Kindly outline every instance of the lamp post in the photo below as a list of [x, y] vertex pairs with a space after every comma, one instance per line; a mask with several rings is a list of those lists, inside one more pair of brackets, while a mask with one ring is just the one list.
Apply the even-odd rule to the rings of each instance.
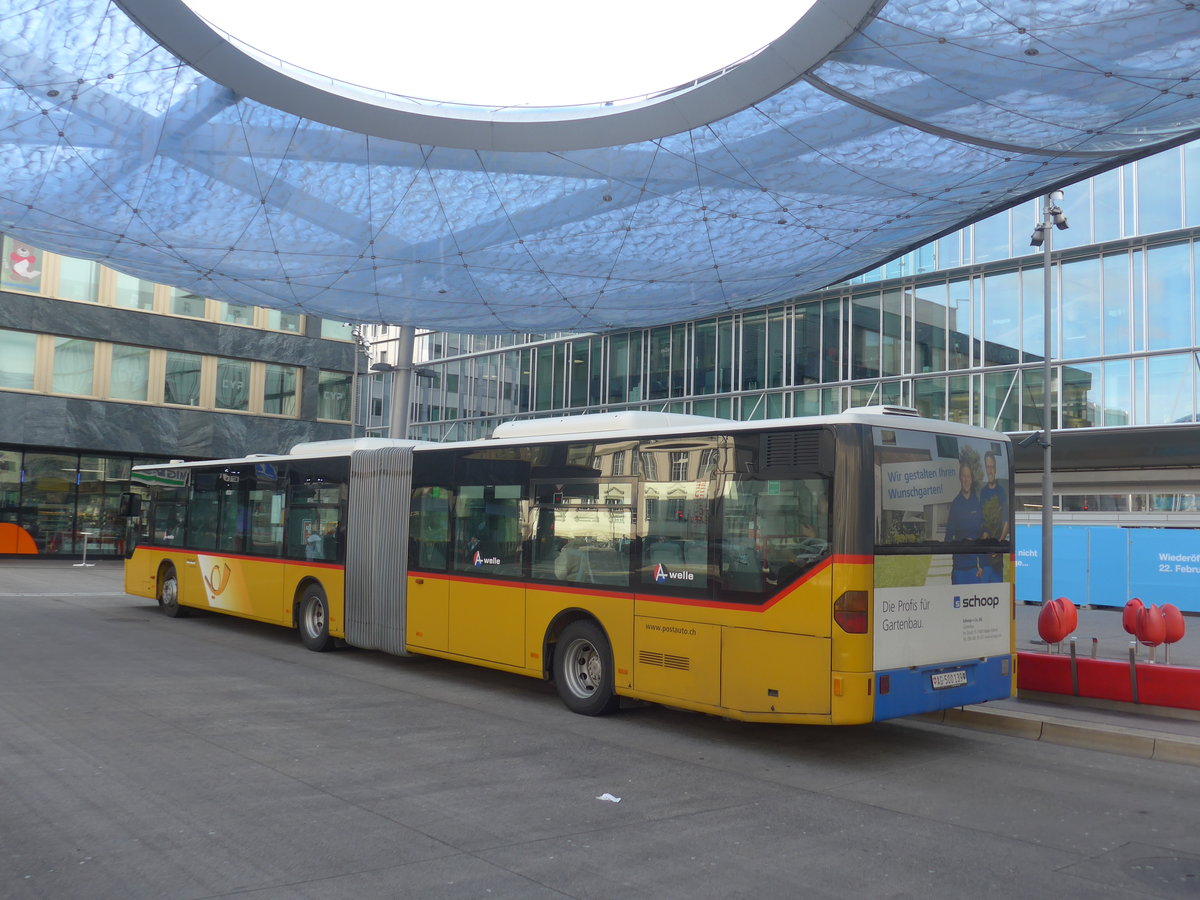
[[1062, 190], [1055, 190], [1046, 195], [1043, 211], [1043, 219], [1035, 226], [1030, 246], [1043, 248], [1043, 324], [1044, 336], [1043, 353], [1043, 426], [1038, 441], [1043, 448], [1042, 509], [1041, 593], [1043, 606], [1052, 599], [1053, 528], [1052, 421], [1053, 408], [1052, 377], [1053, 333], [1051, 326], [1053, 312], [1051, 255], [1053, 229], [1066, 230], [1069, 226], [1060, 204], [1064, 196]]

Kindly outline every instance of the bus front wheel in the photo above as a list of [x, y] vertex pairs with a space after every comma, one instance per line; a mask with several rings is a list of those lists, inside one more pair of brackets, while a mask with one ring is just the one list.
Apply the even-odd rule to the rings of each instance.
[[319, 652], [327, 651], [333, 648], [334, 641], [329, 632], [329, 609], [325, 594], [319, 586], [313, 585], [305, 590], [301, 600], [298, 618], [299, 628], [304, 645], [311, 650]]
[[173, 618], [185, 617], [189, 614], [189, 610], [179, 604], [179, 591], [177, 574], [173, 566], [168, 565], [162, 572], [160, 576], [158, 591], [158, 601], [163, 614]]
[[614, 691], [614, 673], [611, 647], [602, 629], [594, 622], [581, 620], [572, 623], [565, 628], [558, 640], [554, 658], [555, 681], [557, 692], [564, 703], [572, 712], [592, 716], [604, 715], [617, 710], [619, 700]]

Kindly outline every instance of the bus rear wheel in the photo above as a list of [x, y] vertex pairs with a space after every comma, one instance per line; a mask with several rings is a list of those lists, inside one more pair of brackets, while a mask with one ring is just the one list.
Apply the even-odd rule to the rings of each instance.
[[329, 613], [328, 602], [324, 592], [319, 585], [312, 585], [303, 592], [298, 615], [298, 625], [304, 645], [310, 650], [322, 652], [332, 649], [335, 641], [329, 634]]
[[619, 700], [614, 690], [614, 673], [611, 646], [602, 629], [594, 622], [582, 620], [571, 623], [565, 628], [558, 640], [554, 660], [555, 684], [560, 698], [571, 712], [592, 716], [609, 714], [618, 708]]
[[189, 614], [189, 608], [179, 605], [179, 595], [178, 580], [175, 567], [168, 565], [163, 570], [160, 576], [158, 590], [158, 602], [163, 613], [169, 617], [175, 618], [184, 617]]

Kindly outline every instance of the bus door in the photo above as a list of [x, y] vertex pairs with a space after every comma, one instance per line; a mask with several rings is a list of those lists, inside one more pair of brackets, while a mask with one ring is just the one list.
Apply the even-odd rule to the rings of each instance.
[[[278, 563], [283, 537], [283, 512], [285, 487], [272, 465], [248, 466], [226, 466], [219, 470], [197, 474], [189, 524], [189, 545], [209, 551], [196, 553], [200, 595], [205, 597], [209, 608], [278, 624], [282, 623], [282, 568]], [[190, 582], [181, 585], [188, 598], [195, 597]]]
[[450, 582], [446, 577], [450, 554], [449, 535], [452, 491], [444, 485], [416, 487], [412, 491], [409, 525], [409, 570], [406, 625], [406, 642], [413, 647], [441, 651], [448, 651], [449, 603]]
[[511, 666], [525, 666], [525, 589], [522, 564], [523, 544], [522, 526], [527, 520], [527, 483], [461, 484], [455, 498], [454, 532], [450, 566], [451, 574], [448, 603], [448, 650], [452, 653]]

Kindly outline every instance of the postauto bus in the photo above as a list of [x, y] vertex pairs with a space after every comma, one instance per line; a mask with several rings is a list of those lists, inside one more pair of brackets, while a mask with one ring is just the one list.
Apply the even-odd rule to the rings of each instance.
[[568, 709], [588, 716], [612, 712], [623, 696], [747, 721], [820, 724], [862, 723], [1011, 696], [1015, 682], [1011, 451], [1003, 433], [917, 417], [911, 410], [878, 407], [830, 416], [749, 423], [662, 413], [630, 412], [504, 423], [486, 440], [440, 444], [372, 439], [300, 444], [291, 453], [139, 468], [148, 503], [124, 572], [128, 592], [154, 598], [169, 617], [199, 608], [297, 629], [306, 647], [323, 652], [339, 642], [398, 655], [423, 654], [552, 681]]

